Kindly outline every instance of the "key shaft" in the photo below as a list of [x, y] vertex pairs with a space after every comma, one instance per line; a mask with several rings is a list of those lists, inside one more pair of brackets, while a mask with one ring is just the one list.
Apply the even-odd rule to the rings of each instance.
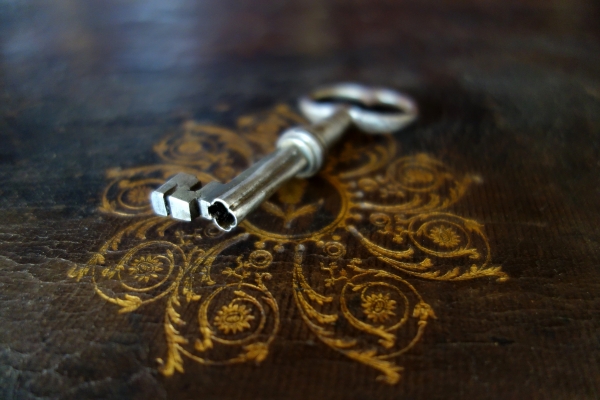
[[226, 231], [231, 230], [251, 212], [257, 208], [262, 202], [266, 200], [284, 183], [295, 176], [307, 166], [307, 160], [301, 152], [295, 145], [278, 149], [258, 162], [228, 183], [224, 184], [213, 182], [200, 190], [199, 206], [201, 215], [205, 218], [212, 219], [218, 227]]
[[346, 109], [342, 108], [332, 116], [319, 123], [303, 127], [295, 127], [284, 132], [278, 141], [276, 150], [226, 184], [213, 183], [198, 191], [200, 213], [204, 218], [212, 219], [219, 228], [228, 231], [232, 229], [287, 181], [294, 177], [308, 177], [314, 175], [321, 167], [328, 149], [338, 140], [346, 129], [350, 126], [352, 121]]

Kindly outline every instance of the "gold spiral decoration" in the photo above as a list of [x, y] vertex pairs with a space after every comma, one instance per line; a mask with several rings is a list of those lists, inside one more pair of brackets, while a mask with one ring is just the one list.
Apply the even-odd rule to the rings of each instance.
[[492, 249], [481, 224], [448, 211], [477, 180], [471, 174], [457, 175], [441, 161], [426, 153], [398, 157], [396, 141], [390, 136], [369, 136], [350, 132], [350, 139], [336, 147], [320, 175], [309, 180], [292, 180], [235, 230], [226, 234], [204, 220], [188, 224], [152, 215], [148, 197], [149, 192], [180, 171], [196, 175], [203, 184], [215, 180], [227, 181], [255, 161], [256, 156], [271, 151], [276, 137], [283, 129], [304, 121], [286, 105], [278, 105], [274, 109], [238, 118], [236, 130], [187, 121], [153, 146], [158, 159], [157, 164], [107, 171], [108, 184], [102, 192], [100, 210], [109, 215], [131, 218], [127, 224], [101, 246], [86, 263], [69, 269], [68, 276], [77, 280], [90, 279], [98, 296], [115, 306], [118, 313], [130, 313], [156, 301], [164, 305], [164, 339], [168, 350], [157, 366], [165, 376], [184, 372], [185, 359], [208, 366], [265, 361], [282, 322], [277, 300], [282, 284], [270, 285], [272, 265], [290, 265], [286, 255], [294, 254], [290, 286], [304, 323], [326, 346], [379, 372], [378, 379], [390, 385], [399, 382], [404, 369], [396, 361], [418, 344], [436, 313], [409, 281], [417, 279], [442, 282], [489, 277], [503, 283], [509, 276], [492, 262]]

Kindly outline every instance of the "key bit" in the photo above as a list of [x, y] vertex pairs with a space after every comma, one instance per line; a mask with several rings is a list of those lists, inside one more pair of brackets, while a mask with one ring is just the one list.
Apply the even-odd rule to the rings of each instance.
[[340, 138], [346, 129], [352, 125], [369, 134], [388, 134], [411, 124], [417, 116], [417, 107], [412, 99], [398, 92], [382, 88], [372, 88], [356, 84], [339, 84], [321, 88], [299, 100], [299, 109], [313, 123], [307, 126], [293, 127], [285, 131], [278, 140], [276, 150], [227, 183], [211, 182], [203, 187], [195, 176], [183, 173], [177, 174], [151, 194], [152, 207], [157, 214], [187, 221], [200, 216], [213, 221], [221, 230], [230, 231], [288, 180], [294, 177], [309, 177], [317, 173], [323, 164], [326, 153]]
[[178, 173], [157, 189], [151, 193], [151, 204], [156, 214], [164, 216], [172, 215], [176, 219], [190, 221], [199, 216], [199, 206], [197, 201], [198, 195], [198, 191], [202, 185], [196, 177], [190, 174], [184, 173]]

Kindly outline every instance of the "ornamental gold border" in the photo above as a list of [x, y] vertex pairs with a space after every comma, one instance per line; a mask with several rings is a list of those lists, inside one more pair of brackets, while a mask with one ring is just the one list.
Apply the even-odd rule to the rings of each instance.
[[[123, 170], [113, 169], [107, 172], [108, 183], [101, 196], [101, 212], [131, 219], [131, 223], [103, 244], [85, 265], [70, 269], [67, 276], [77, 280], [90, 279], [99, 297], [116, 306], [119, 313], [131, 313], [151, 303], [164, 302], [165, 357], [156, 359], [164, 376], [185, 372], [184, 359], [208, 366], [265, 361], [282, 324], [277, 298], [269, 289], [271, 263], [283, 255], [293, 254], [291, 290], [304, 323], [326, 346], [381, 373], [377, 379], [390, 385], [399, 382], [404, 369], [395, 361], [422, 340], [427, 324], [437, 315], [408, 279], [451, 281], [490, 277], [502, 282], [509, 279], [500, 266], [492, 265], [490, 244], [480, 223], [448, 212], [448, 208], [461, 199], [475, 179], [468, 175], [458, 177], [440, 161], [426, 154], [396, 157], [397, 145], [391, 136], [369, 137], [359, 144], [348, 141], [331, 156], [319, 177], [327, 181], [339, 195], [337, 214], [326, 226], [300, 234], [264, 230], [246, 219], [234, 233], [224, 234], [209, 224], [187, 224], [152, 215], [147, 196], [154, 187], [178, 172], [195, 174], [204, 182], [216, 179], [229, 180], [254, 161], [252, 156], [270, 151], [269, 143], [283, 128], [303, 121], [285, 105], [278, 105], [271, 110], [238, 118], [237, 130], [185, 121], [178, 131], [169, 133], [153, 147], [161, 163]], [[292, 218], [313, 218], [318, 206], [305, 207]], [[357, 254], [346, 255], [346, 247], [351, 240], [358, 244], [352, 247]], [[184, 310], [194, 310], [195, 319], [184, 320]], [[360, 307], [348, 305], [347, 296], [355, 296]], [[278, 218], [279, 206], [264, 209]], [[304, 192], [293, 192], [294, 202], [301, 201]], [[336, 325], [342, 318], [348, 323]]]

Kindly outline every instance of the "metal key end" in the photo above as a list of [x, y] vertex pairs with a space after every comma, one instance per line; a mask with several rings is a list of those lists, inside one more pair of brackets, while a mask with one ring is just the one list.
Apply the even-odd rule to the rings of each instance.
[[329, 148], [338, 141], [346, 129], [352, 125], [369, 134], [387, 134], [402, 129], [414, 121], [417, 115], [417, 106], [410, 97], [390, 89], [376, 88], [350, 83], [344, 83], [320, 88], [299, 100], [299, 109], [313, 124], [288, 129], [278, 138], [276, 150], [227, 183], [211, 182], [203, 187], [195, 176], [183, 173], [177, 174], [151, 194], [151, 203], [156, 214], [165, 216], [170, 215], [176, 219], [190, 221], [198, 216], [211, 220], [222, 230], [229, 231], [266, 200], [285, 182], [294, 177], [310, 177], [319, 171]]
[[228, 205], [220, 198], [238, 184], [247, 175], [242, 174], [227, 184], [212, 181], [202, 188], [201, 182], [193, 175], [186, 173], [179, 173], [151, 193], [150, 200], [153, 210], [157, 215], [168, 216], [184, 221], [191, 221], [200, 216], [210, 220], [214, 220], [216, 225], [222, 230], [229, 231], [238, 225], [238, 219], [235, 214], [231, 213]]
[[193, 175], [185, 173], [178, 173], [157, 189], [152, 192], [150, 196], [151, 205], [154, 211], [157, 215], [166, 216], [171, 215], [173, 218], [186, 221], [190, 221], [199, 216], [199, 209], [197, 200], [199, 190], [202, 186], [198, 179]]

